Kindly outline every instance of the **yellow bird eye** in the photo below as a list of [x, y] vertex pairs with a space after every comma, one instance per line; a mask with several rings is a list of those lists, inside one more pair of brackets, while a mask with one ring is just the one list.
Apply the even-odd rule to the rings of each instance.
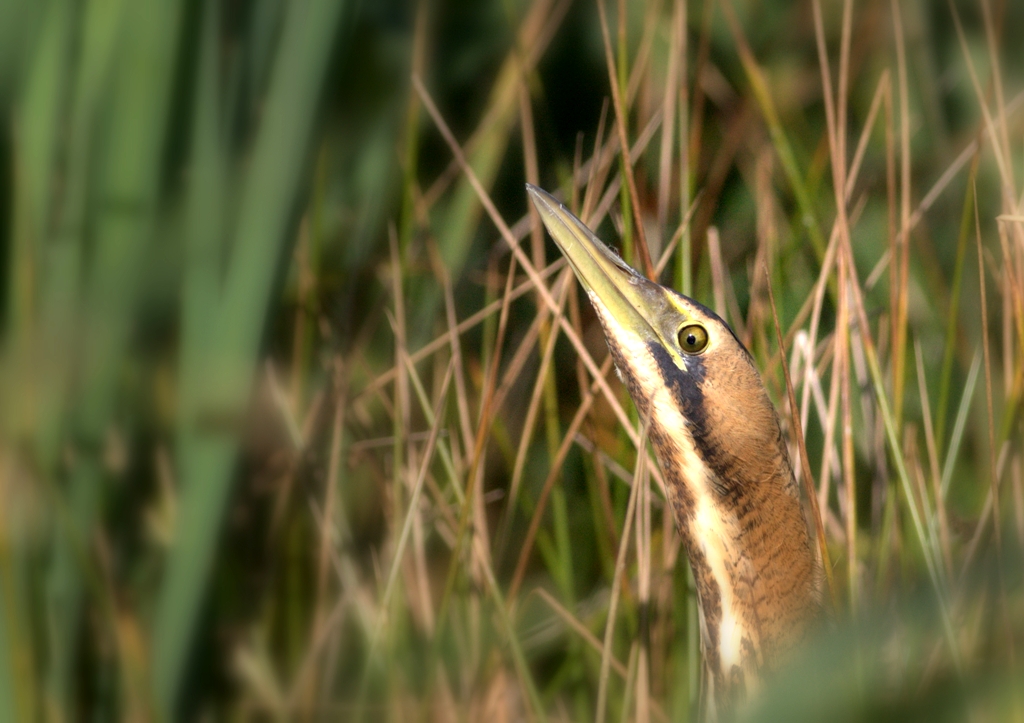
[[683, 351], [689, 354], [700, 354], [707, 346], [709, 341], [709, 337], [706, 330], [703, 326], [696, 324], [690, 324], [681, 328], [678, 336], [679, 344]]

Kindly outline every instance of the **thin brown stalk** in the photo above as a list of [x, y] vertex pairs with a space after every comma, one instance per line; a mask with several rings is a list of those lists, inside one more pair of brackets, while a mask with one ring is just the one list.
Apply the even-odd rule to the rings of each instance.
[[[598, 8], [604, 44], [605, 56], [616, 116], [623, 170], [627, 183], [633, 213], [638, 253], [646, 276], [653, 281], [657, 281], [646, 241], [642, 214], [630, 154], [630, 150], [626, 130], [626, 111], [620, 91], [608, 26], [603, 0], [596, 0]], [[624, 13], [620, 20], [620, 32], [624, 32]]]
[[309, 309], [311, 308], [316, 276], [311, 269], [309, 248], [310, 242], [309, 219], [307, 214], [301, 224], [294, 256], [294, 263], [298, 278], [298, 286], [292, 344], [291, 407], [292, 413], [297, 416], [301, 415], [304, 392], [303, 381], [307, 378], [305, 373]]
[[[977, 137], [967, 144], [957, 157], [946, 168], [917, 205], [910, 217], [909, 231], [913, 231], [924, 216], [932, 207], [967, 164], [977, 155], [983, 143], [989, 136], [989, 127], [983, 126], [980, 130]], [[993, 123], [996, 129], [1000, 128], [1010, 120], [1014, 114], [1024, 106], [1024, 91], [1020, 91], [1007, 105], [1005, 117], [996, 118]], [[887, 252], [877, 263], [868, 276], [865, 282], [865, 287], [870, 289], [876, 284], [879, 277], [884, 272], [891, 260], [891, 253]], [[887, 100], [887, 112], [892, 102]]]
[[[508, 113], [512, 112], [521, 79], [529, 75], [545, 52], [563, 20], [573, 0], [562, 0], [552, 9], [552, 0], [534, 0], [518, 28], [515, 45], [509, 50], [492, 86], [489, 104], [479, 123], [464, 145], [464, 152], [472, 155], [479, 146]], [[448, 189], [460, 172], [459, 164], [453, 161], [435, 180], [419, 199], [417, 213], [422, 217], [426, 217], [427, 213]], [[423, 76], [414, 66], [411, 75], [415, 78]]]
[[[394, 389], [394, 406], [396, 414], [393, 420], [393, 432], [395, 440], [393, 451], [393, 468], [395, 477], [392, 493], [392, 519], [399, 520], [402, 503], [404, 498], [399, 480], [403, 470], [412, 475], [411, 467], [406, 469], [406, 457], [407, 451], [403, 449], [403, 434], [411, 428], [410, 415], [410, 394], [407, 374], [399, 372]], [[395, 364], [400, 366], [400, 359], [407, 349], [407, 328], [404, 301], [403, 281], [404, 276], [396, 229], [393, 223], [388, 225], [388, 235], [394, 316], [392, 325], [395, 342]]]
[[[594, 210], [593, 215], [589, 217], [580, 217], [589, 225], [594, 226], [598, 225], [608, 212], [619, 193], [621, 186], [621, 175], [613, 178], [601, 199]], [[631, 157], [639, 158], [646, 149], [660, 125], [661, 119], [661, 114], [659, 110], [654, 114], [639, 135], [631, 151]]]
[[898, 430], [902, 424], [906, 353], [907, 319], [909, 296], [908, 280], [909, 263], [911, 184], [910, 129], [909, 94], [902, 19], [898, 0], [891, 0], [891, 4], [897, 60], [897, 71], [899, 95], [900, 133], [900, 232], [894, 252], [898, 255], [893, 259], [898, 265], [893, 267], [890, 273], [897, 275], [894, 304], [892, 344], [893, 366], [893, 416]]
[[[320, 543], [318, 555], [316, 592], [313, 624], [312, 629], [314, 639], [320, 638], [324, 633], [327, 616], [327, 590], [332, 548], [334, 543], [336, 526], [335, 520], [341, 516], [337, 508], [339, 504], [337, 492], [340, 481], [343, 435], [348, 387], [344, 364], [340, 356], [336, 356], [333, 361], [334, 411], [327, 475], [324, 487], [323, 520], [320, 531]], [[316, 699], [315, 687], [309, 691], [309, 700]]]
[[[428, 632], [432, 632], [434, 619], [430, 595], [430, 587], [423, 545], [422, 516], [418, 505], [409, 510], [412, 525], [413, 547], [409, 586], [411, 601], [419, 603], [412, 608], [416, 613], [416, 619]], [[408, 374], [401, 374], [396, 389], [396, 394], [401, 394], [395, 405], [401, 414], [396, 417], [397, 428], [395, 434], [396, 511], [400, 510], [401, 496], [397, 493], [399, 470], [404, 467], [407, 488], [410, 496], [416, 487], [415, 468], [416, 453], [415, 443], [406, 435], [411, 428], [411, 398]], [[389, 252], [391, 256], [392, 280], [395, 311], [392, 323], [396, 341], [396, 353], [399, 359], [407, 355], [407, 345], [404, 288], [402, 281], [405, 277], [397, 233], [394, 224], [389, 224]], [[404, 457], [400, 457], [400, 446], [404, 440], [406, 446]]]
[[[988, 103], [976, 72], [958, 12], [952, 2], [948, 2], [967, 70], [984, 120], [985, 126], [993, 145], [993, 155], [997, 165], [1002, 183], [1001, 190], [1004, 204], [1010, 208], [1014, 206], [1011, 191], [1014, 187], [1010, 156], [1004, 152], [1001, 140], [1004, 131], [1000, 132], [989, 108]], [[1000, 116], [1005, 117], [1005, 110]]]
[[604, 172], [606, 167], [598, 162], [600, 158], [604, 134], [604, 129], [607, 118], [609, 104], [606, 96], [603, 101], [594, 143], [594, 149], [588, 175], [582, 208], [580, 209], [579, 218], [586, 223], [590, 223], [590, 211], [601, 189], [604, 185]]
[[870, 137], [870, 131], [873, 127], [887, 93], [891, 92], [890, 87], [891, 83], [889, 71], [885, 69], [881, 74], [875, 90], [851, 164], [846, 186], [846, 203], [850, 202], [863, 159], [865, 155]]
[[988, 307], [985, 290], [985, 264], [981, 246], [981, 222], [978, 216], [978, 189], [976, 184], [973, 188], [974, 196], [974, 212], [975, 234], [978, 250], [978, 270], [981, 295], [981, 334], [985, 368], [985, 399], [987, 411], [989, 470], [990, 495], [992, 502], [992, 529], [995, 540], [995, 555], [999, 585], [999, 606], [1009, 648], [1011, 666], [1014, 661], [1015, 655], [1013, 637], [1013, 628], [1011, 622], [1006, 582], [1002, 573], [1002, 526], [999, 518], [1001, 513], [999, 501], [999, 473], [995, 461], [995, 430], [994, 413], [992, 407], [992, 375], [988, 333]]
[[[907, 463], [914, 484], [913, 489], [916, 494], [916, 503], [921, 510], [925, 519], [930, 521], [934, 519], [931, 507], [931, 500], [928, 494], [924, 471], [921, 459], [915, 425], [909, 422], [904, 431], [904, 458]], [[935, 530], [930, 527], [928, 531], [931, 544], [938, 547], [934, 539]]]
[[[754, 188], [756, 211], [756, 250], [752, 268], [768, 267], [770, 274], [774, 272], [775, 257], [778, 241], [778, 205], [773, 186], [773, 160], [770, 150], [762, 149], [757, 155], [754, 172]], [[745, 325], [746, 333], [741, 337], [747, 348], [752, 348], [756, 334], [759, 348], [768, 348], [762, 321], [766, 314], [766, 295], [763, 288], [763, 280], [760, 274], [755, 274], [750, 284], [750, 298]]]
[[[447, 125], [419, 78], [413, 78], [413, 85], [421, 95], [425, 106], [480, 199], [485, 209], [515, 257], [538, 290], [539, 295], [550, 310], [557, 312], [557, 303], [516, 241], [511, 231], [497, 210], [487, 192], [480, 183]], [[626, 413], [579, 336], [566, 319], [560, 317], [559, 321], [565, 334], [587, 367], [591, 375], [600, 386], [601, 391], [615, 415], [635, 445], [639, 446], [639, 441]]]
[[724, 280], [725, 272], [721, 256], [718, 231], [717, 227], [712, 226], [707, 229], [707, 241], [711, 270], [714, 305], [714, 311], [723, 318], [728, 318], [725, 296], [725, 284]]
[[850, 276], [846, 263], [846, 254], [840, 254], [838, 262], [838, 271], [840, 300], [835, 339], [836, 343], [833, 373], [839, 375], [839, 385], [841, 409], [841, 449], [843, 480], [843, 488], [846, 493], [845, 507], [849, 599], [851, 610], [856, 611], [858, 603], [858, 588], [856, 542], [856, 508], [855, 463], [853, 444], [853, 424], [852, 420], [849, 342], [851, 333], [849, 323], [849, 294], [847, 290]]
[[[835, 361], [833, 359], [833, 369], [831, 377], [828, 409], [826, 417], [822, 420], [825, 430], [825, 440], [822, 454], [819, 491], [819, 506], [828, 511], [831, 476], [830, 472], [834, 461], [832, 457], [834, 447], [837, 422], [837, 413], [840, 396], [841, 375], [837, 373]], [[841, 328], [837, 323], [837, 331]]]
[[581, 432], [579, 432], [575, 435], [574, 442], [588, 453], [594, 455], [595, 460], [601, 469], [606, 469], [614, 477], [627, 486], [632, 482], [632, 473], [617, 462], [616, 460], [603, 450], [599, 449], [595, 442]]
[[[676, 14], [674, 21], [678, 24], [680, 65], [679, 101], [679, 175], [680, 215], [690, 212], [684, 210], [691, 205], [696, 205], [695, 201], [691, 201], [690, 177], [691, 173], [689, 80], [688, 75], [688, 32], [687, 28], [688, 8], [687, 0], [676, 0]], [[677, 267], [676, 282], [680, 291], [685, 294], [692, 294], [692, 255], [690, 225], [687, 221], [681, 225], [683, 229], [682, 246]], [[708, 7], [713, 3], [707, 2]]]
[[441, 415], [446, 399], [448, 386], [452, 375], [453, 366], [449, 363], [434, 411], [435, 422], [431, 429], [431, 434], [423, 453], [423, 458], [411, 492], [408, 508], [395, 545], [395, 553], [386, 580], [379, 608], [379, 614], [370, 643], [368, 658], [372, 659], [374, 650], [387, 614], [388, 605], [403, 558], [406, 544], [411, 533], [414, 519], [418, 513], [420, 495], [433, 458], [433, 454], [441, 427]]
[[[838, 283], [838, 315], [836, 326], [833, 374], [838, 377], [841, 407], [841, 451], [844, 488], [846, 494], [844, 507], [846, 526], [848, 589], [851, 609], [856, 610], [858, 593], [856, 543], [857, 537], [855, 471], [852, 413], [850, 401], [849, 344], [849, 300], [847, 285], [850, 274], [845, 262], [846, 254], [839, 254], [837, 267]], [[846, 98], [848, 79], [850, 29], [852, 24], [850, 0], [844, 2], [838, 98], [833, 99], [831, 77], [819, 0], [813, 3], [817, 47], [822, 78], [835, 202], [840, 245], [844, 248], [849, 246], [850, 233], [846, 207]]]
[[[824, 299], [832, 269], [836, 262], [839, 239], [838, 224], [833, 229], [812, 295], [805, 302], [804, 306], [811, 309], [810, 322], [807, 343], [809, 349], [813, 349], [817, 343], [819, 325], [824, 304]], [[828, 479], [825, 475], [828, 468], [829, 457], [832, 449], [832, 438], [827, 433], [822, 465], [822, 488], [827, 487]], [[835, 413], [832, 403], [836, 398], [837, 390], [833, 382], [830, 402], [827, 426], [832, 427]], [[808, 365], [805, 369], [805, 391], [811, 370], [813, 359], [808, 359]], [[803, 324], [798, 314], [798, 318], [786, 339], [789, 344], [791, 334]], [[823, 505], [827, 506], [828, 494], [822, 494]], [[812, 306], [807, 305], [813, 299]]]
[[656, 266], [656, 274], [660, 277], [671, 260], [676, 247], [688, 232], [691, 221], [698, 207], [702, 194], [698, 193], [691, 204], [673, 235], [662, 250], [661, 257]]
[[710, 227], [708, 234], [708, 252], [711, 263], [713, 280], [717, 275], [716, 300], [720, 295], [722, 305], [720, 315], [724, 318], [728, 318], [730, 324], [741, 339], [749, 338], [744, 318], [740, 310], [734, 287], [732, 283], [731, 275], [727, 272], [726, 265], [722, 256], [720, 240], [717, 227]]
[[[598, 385], [596, 379], [582, 401], [564, 436], [561, 444], [552, 462], [549, 473], [544, 483], [520, 552], [507, 597], [510, 603], [514, 601], [525, 574], [526, 568], [551, 490], [558, 477], [559, 471], [572, 445], [574, 438], [594, 401]], [[601, 371], [606, 375], [611, 368], [612, 361], [610, 356], [603, 361]]]
[[[602, 652], [602, 644], [592, 632], [544, 588], [538, 587], [530, 593], [536, 595], [551, 607], [554, 612], [596, 652]], [[625, 679], [628, 670], [613, 654], [610, 660], [610, 668], [621, 678]]]
[[[940, 609], [944, 634], [957, 672], [962, 668], [960, 647], [953, 630], [947, 593], [941, 583], [940, 563], [935, 559], [938, 553], [929, 545], [921, 515], [909, 492], [906, 496], [911, 519], [922, 550], [931, 581]], [[849, 289], [852, 294], [853, 308], [856, 313], [854, 320], [860, 331], [858, 337], [863, 346], [864, 353], [877, 394], [883, 383], [878, 353], [871, 336], [862, 294], [857, 281], [856, 270], [851, 247], [840, 249], [845, 255], [848, 268]], [[895, 424], [884, 396], [877, 396], [880, 420], [885, 426], [885, 434], [892, 452], [892, 458], [905, 489], [910, 486], [909, 475], [900, 453]], [[898, 525], [891, 525], [889, 534], [884, 531], [881, 546], [887, 544], [887, 535], [891, 535], [897, 544], [901, 544]], [[892, 506], [893, 518], [898, 508]]]
[[684, 42], [685, 28], [681, 26], [684, 20], [682, 13], [682, 0], [674, 0], [670, 34], [667, 71], [662, 106], [663, 119], [661, 145], [659, 159], [657, 220], [658, 233], [663, 236], [666, 232], [668, 213], [668, 205], [671, 187], [672, 164], [675, 135], [676, 112], [679, 101], [679, 78], [680, 66], [685, 60], [681, 58], [680, 45]]
[[634, 640], [630, 647], [630, 651], [627, 666], [627, 674], [621, 702], [620, 723], [629, 723], [630, 719], [629, 714], [634, 688], [636, 683], [639, 657], [639, 647]]
[[752, 105], [745, 100], [741, 100], [739, 109], [730, 119], [724, 133], [724, 138], [710, 162], [702, 184], [702, 192], [704, 199], [692, 225], [691, 238], [702, 239], [712, 222], [714, 209], [720, 199], [727, 180], [734, 167], [736, 157], [749, 136], [755, 120]]
[[[838, 176], [840, 181], [845, 187], [847, 168], [847, 129], [848, 95], [850, 77], [850, 53], [852, 26], [852, 0], [844, 0], [840, 51], [838, 92], [835, 135], [836, 145], [835, 160], [839, 160], [840, 166]], [[847, 201], [848, 195], [844, 187], [840, 197], [843, 201]]]
[[[508, 272], [502, 310], [489, 361], [480, 408], [477, 431], [465, 478], [466, 494], [460, 506], [459, 521], [440, 605], [440, 617], [444, 620], [458, 573], [464, 560], [462, 550], [469, 549], [470, 570], [478, 584], [494, 579], [488, 545], [482, 544], [482, 539], [487, 535], [486, 520], [481, 519], [484, 513], [477, 498], [481, 496], [483, 461], [486, 441], [495, 408], [495, 394], [508, 313], [507, 297], [511, 288], [517, 256], [513, 260]], [[436, 113], [436, 108], [425, 94], [420, 94], [431, 113]], [[522, 675], [521, 682], [528, 688], [525, 692], [532, 693], [529, 675]], [[479, 181], [472, 175], [471, 180], [478, 185]], [[470, 519], [475, 520], [476, 524], [471, 526]], [[521, 259], [526, 259], [520, 248]], [[497, 596], [497, 589], [491, 591]]]
[[[988, 529], [988, 524], [993, 512], [993, 499], [991, 485], [986, 491], [986, 497], [970, 540], [960, 561], [960, 568], [958, 576], [958, 588], [963, 591], [965, 582], [977, 555], [981, 549], [981, 543]], [[1001, 478], [1006, 460], [1009, 456], [1009, 443], [1007, 442], [1003, 447], [996, 464], [996, 478]]]
[[[586, 396], [589, 386], [589, 382], [585, 366], [580, 358], [576, 357], [574, 361], [574, 367], [577, 389], [580, 399]], [[575, 293], [571, 293], [569, 297], [569, 313], [572, 326], [582, 332], [583, 330], [583, 324], [579, 294]]]
[[319, 415], [324, 399], [324, 390], [318, 391], [312, 399], [300, 425], [294, 416], [286, 395], [278, 382], [274, 365], [268, 361], [265, 366], [267, 382], [277, 409], [281, 416], [284, 425], [289, 431], [292, 444], [291, 457], [276, 494], [268, 532], [268, 539], [273, 540], [279, 534], [295, 485], [296, 477], [308, 440], [312, 439], [320, 419]]
[[1016, 366], [1013, 362], [1014, 346], [1014, 331], [1016, 335], [1016, 341], [1024, 350], [1024, 293], [1018, 275], [1014, 269], [1013, 251], [1008, 236], [1005, 223], [999, 223], [997, 227], [1002, 255], [1003, 263], [1002, 267], [1004, 292], [1004, 362], [1005, 388], [1012, 389], [1012, 378]]
[[[840, 228], [837, 217], [814, 289], [813, 298], [813, 306], [807, 344], [812, 349], [817, 342], [818, 330], [824, 305], [824, 299], [828, 281], [837, 257], [840, 239]], [[818, 494], [825, 507], [828, 499], [827, 488], [829, 479], [826, 475], [830, 462], [831, 442], [827, 441], [823, 455], [821, 486], [823, 491]], [[805, 395], [803, 399], [804, 406], [801, 411], [801, 418], [806, 421], [807, 417], [807, 401], [806, 390], [809, 379], [810, 367], [805, 368], [805, 379], [804, 383]], [[850, 217], [854, 224], [866, 204], [866, 198], [861, 198]], [[836, 410], [830, 402], [827, 425], [832, 425]], [[794, 327], [786, 337], [788, 344], [793, 333], [802, 323], [798, 314], [798, 321], [794, 322]], [[854, 173], [851, 169], [847, 189], [855, 182]], [[830, 400], [836, 399], [837, 390], [833, 384]], [[866, 136], [868, 128], [865, 128], [862, 138]], [[826, 432], [826, 440], [832, 439]]]
[[[512, 387], [526, 363], [532, 355], [535, 346], [539, 340], [544, 323], [547, 319], [547, 313], [541, 313], [534, 319], [523, 338], [519, 342], [514, 355], [508, 363], [500, 385], [495, 392], [493, 404], [495, 410], [501, 407]], [[559, 304], [558, 315], [562, 317], [562, 311], [567, 293], [571, 287], [567, 271], [566, 275], [560, 278], [561, 285], [554, 290], [558, 297]]]
[[[796, 437], [805, 489], [812, 512], [820, 553], [832, 604], [835, 605], [837, 601], [831, 563], [813, 477], [811, 473], [797, 404], [785, 356], [785, 347], [774, 298], [770, 277], [767, 282], [767, 288], [777, 339], [780, 349], [780, 356], [787, 393], [793, 431]], [[767, 276], [767, 267], [763, 270]]]
[[990, 356], [988, 325], [989, 320], [988, 315], [985, 272], [977, 203], [977, 188], [973, 188], [977, 253], [979, 268], [979, 276], [981, 312], [982, 345], [984, 365], [987, 409], [987, 426], [989, 447], [990, 484], [993, 503], [992, 517], [997, 558], [1001, 563], [1001, 522], [999, 492], [999, 479], [996, 462], [996, 440], [994, 422], [991, 361]]
[[[316, 672], [332, 639], [333, 635], [345, 618], [345, 614], [353, 603], [346, 594], [341, 594], [321, 620], [319, 627], [315, 629], [299, 667], [295, 674], [287, 698], [287, 704], [290, 709], [303, 711], [307, 718], [312, 717], [316, 691], [313, 687], [317, 681]], [[325, 689], [330, 679], [320, 677], [320, 688]], [[326, 526], [325, 521], [321, 520], [321, 528]]]
[[[648, 63], [657, 33], [662, 12], [661, 7], [663, 0], [654, 0], [646, 4], [646, 11], [644, 19], [644, 28], [628, 80], [625, 101], [626, 108], [632, 106], [642, 85], [649, 84], [650, 75], [647, 71]], [[626, 23], [622, 23], [620, 33], [624, 33]], [[620, 0], [620, 7], [624, 7], [626, 0]], [[641, 112], [644, 107], [641, 103]], [[624, 42], [621, 47], [626, 47]]]
[[[515, 459], [506, 509], [506, 531], [510, 519], [513, 514], [527, 454], [540, 407], [541, 398], [544, 391], [544, 381], [550, 369], [556, 342], [558, 337], [556, 333], [551, 333], [544, 345], [540, 365], [528, 406]], [[567, 278], [564, 281], [566, 290], [572, 287]], [[503, 542], [498, 549], [504, 547]], [[566, 274], [570, 273], [567, 269]]]
[[651, 642], [650, 628], [651, 604], [651, 499], [649, 475], [642, 471], [635, 483], [641, 486], [637, 509], [636, 532], [637, 566], [637, 589], [639, 604], [639, 629], [638, 634], [639, 650], [638, 655], [636, 720], [640, 723], [649, 723], [651, 694], [650, 685], [650, 664]]
[[[505, 520], [498, 548], [500, 555], [507, 541], [507, 535], [515, 509], [527, 454], [545, 388], [545, 382], [551, 370], [551, 363], [558, 333], [549, 333], [548, 339], [542, 343], [544, 347], [541, 358], [540, 365], [528, 407], [513, 468], [513, 473], [506, 505]], [[567, 270], [560, 282], [563, 290], [559, 301], [563, 303], [569, 291], [574, 286], [570, 282], [568, 276], [571, 272]]]
[[[525, 172], [526, 179], [528, 183], [539, 186], [540, 182], [531, 99], [527, 84], [523, 81], [519, 87], [520, 121], [522, 137]], [[534, 266], [539, 269], [544, 267], [544, 245], [543, 230], [539, 214], [533, 204], [528, 204], [528, 212], [530, 227], [531, 250]]]
[[704, 87], [700, 80], [709, 61], [713, 18], [716, 3], [710, 0], [703, 3], [700, 36], [695, 60], [694, 75], [694, 89], [691, 112], [692, 124], [686, 144], [691, 165], [696, 168], [700, 167], [700, 153], [702, 146], [705, 97]]
[[934, 431], [926, 382], [922, 351], [919, 340], [915, 339], [915, 352], [919, 390], [925, 436], [926, 450], [928, 455], [932, 492], [935, 502], [938, 524], [939, 540], [948, 579], [952, 579], [953, 570], [952, 547], [944, 497], [941, 492], [941, 472], [938, 455], [938, 449]]
[[[1005, 116], [1006, 107], [999, 54], [1000, 49], [999, 37], [996, 31], [989, 0], [980, 0], [986, 38], [986, 45], [989, 55], [989, 60], [992, 76], [990, 81], [994, 90], [997, 116], [1001, 117]], [[997, 143], [999, 147], [997, 152], [1007, 159], [1012, 158], [1011, 147], [1008, 130], [1004, 122], [1000, 127]], [[1003, 181], [1009, 185], [1008, 192], [1015, 195], [1015, 185], [1013, 163], [1007, 163], [1007, 177]]]
[[[435, 243], [429, 243], [427, 246], [432, 268], [441, 283], [444, 298], [446, 319], [448, 330], [447, 338], [454, 370], [454, 378], [457, 408], [463, 447], [470, 448], [473, 439], [471, 415], [469, 409], [469, 397], [465, 382], [465, 369], [456, 314], [454, 296], [450, 276]], [[410, 356], [409, 363], [414, 366], [415, 358]], [[495, 309], [501, 308], [500, 303], [494, 302]], [[524, 283], [520, 288], [528, 286]]]
[[[417, 363], [450, 345], [452, 333], [460, 335], [473, 328], [500, 310], [507, 301], [512, 301], [531, 291], [536, 283], [532, 279], [517, 285], [506, 298], [495, 300], [457, 324], [454, 329], [440, 335], [409, 356]], [[354, 403], [359, 403], [396, 379], [401, 368], [398, 364], [376, 377], [355, 398]], [[560, 258], [537, 273], [540, 279], [547, 279], [567, 265], [564, 258]]]
[[[514, 379], [531, 353], [545, 315], [541, 313], [536, 318], [508, 364], [500, 386], [497, 380], [505, 340], [510, 307], [508, 296], [513, 284], [517, 257], [513, 257], [506, 278], [506, 285], [502, 296], [504, 303], [499, 318], [498, 327], [487, 371], [487, 377], [481, 403], [475, 440], [466, 478], [466, 499], [463, 504], [457, 540], [462, 540], [471, 516], [475, 521], [474, 528], [470, 534], [474, 540], [487, 535], [487, 522], [482, 505], [483, 466], [486, 443], [494, 416], [501, 407]], [[453, 575], [458, 554], [452, 557], [451, 575]], [[484, 552], [489, 554], [490, 544], [479, 546]], [[485, 565], [490, 563], [485, 553]]]
[[[645, 444], [639, 446], [633, 482], [628, 500], [623, 531], [616, 560], [608, 611], [603, 640], [595, 723], [604, 723], [606, 712], [610, 661], [613, 654], [611, 647], [621, 586], [624, 575], [630, 536], [630, 528], [635, 512], [638, 494], [642, 485], [639, 480], [645, 466], [646, 456], [643, 452]], [[643, 441], [647, 439], [647, 421], [645, 420], [640, 436]]]
[[580, 201], [579, 197], [580, 187], [580, 180], [582, 176], [582, 164], [583, 142], [584, 136], [581, 130], [577, 134], [573, 160], [573, 168], [570, 197], [570, 208], [574, 213], [578, 214], [580, 210]]
[[[408, 354], [404, 354], [402, 358], [410, 378], [418, 394], [422, 412], [428, 425], [433, 426], [435, 419], [430, 402], [416, 368]], [[449, 507], [447, 499], [438, 486], [432, 476], [428, 475], [426, 483], [434, 496], [437, 510], [442, 518], [452, 529], [456, 529], [458, 525]], [[454, 473], [450, 473], [451, 488], [459, 505], [464, 503], [465, 493], [461, 487], [458, 478]], [[420, 434], [409, 434], [409, 439], [419, 441]], [[428, 430], [423, 440], [430, 439]], [[445, 450], [442, 446], [441, 450], [443, 462]], [[453, 358], [448, 361], [454, 366], [455, 362]], [[453, 467], [458, 467], [458, 463], [453, 460]], [[453, 444], [452, 448], [457, 450], [457, 445]]]
[[1023, 551], [1024, 549], [1024, 481], [1022, 473], [1022, 467], [1020, 455], [1016, 454], [1013, 459], [1011, 466], [1011, 470], [1013, 490], [1014, 509], [1018, 540], [1018, 544]]

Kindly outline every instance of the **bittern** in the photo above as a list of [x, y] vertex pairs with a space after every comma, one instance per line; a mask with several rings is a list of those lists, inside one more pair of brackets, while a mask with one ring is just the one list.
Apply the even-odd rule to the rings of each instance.
[[584, 224], [547, 192], [528, 184], [528, 189], [545, 225], [587, 292], [604, 330], [612, 359], [642, 418], [647, 421], [649, 438], [662, 470], [671, 507], [694, 574], [697, 594], [704, 669], [701, 704], [707, 719], [725, 713], [745, 691], [749, 693], [807, 633], [821, 610], [822, 567], [812, 542], [779, 419], [749, 352], [722, 318], [699, 303], [640, 275], [607, 247]]

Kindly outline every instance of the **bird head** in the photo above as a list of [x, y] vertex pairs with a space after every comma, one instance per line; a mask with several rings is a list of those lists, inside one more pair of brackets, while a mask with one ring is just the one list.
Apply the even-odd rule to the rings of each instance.
[[[731, 329], [717, 314], [693, 299], [643, 277], [603, 243], [594, 233], [551, 195], [531, 185], [527, 188], [550, 234], [560, 248], [589, 297], [603, 327], [617, 369], [642, 415], [651, 419], [651, 435], [660, 457], [696, 454], [702, 467], [701, 477], [714, 477], [712, 484], [724, 489], [737, 481], [729, 469], [737, 464], [751, 464], [763, 460], [761, 444], [779, 442], [777, 417], [749, 353]], [[689, 449], [659, 449], [659, 443]]]

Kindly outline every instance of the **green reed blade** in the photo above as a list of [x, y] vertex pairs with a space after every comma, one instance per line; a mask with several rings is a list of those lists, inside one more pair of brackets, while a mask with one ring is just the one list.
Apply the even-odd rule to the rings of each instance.
[[128, 4], [117, 35], [117, 59], [108, 103], [101, 111], [105, 126], [99, 137], [101, 151], [91, 183], [99, 206], [88, 220], [92, 243], [84, 295], [84, 330], [82, 350], [75, 369], [80, 392], [69, 421], [77, 444], [78, 457], [69, 474], [68, 489], [71, 529], [57, 526], [53, 562], [47, 582], [52, 627], [49, 690], [58, 706], [67, 706], [70, 701], [76, 641], [84, 589], [82, 571], [75, 547], [86, 547], [101, 507], [103, 478], [103, 445], [113, 420], [123, 361], [139, 304], [140, 272], [156, 224], [161, 162], [176, 47], [178, 7], [152, 0]]
[[[181, 691], [187, 658], [196, 630], [200, 605], [215, 555], [216, 545], [231, 482], [236, 441], [233, 431], [200, 426], [201, 418], [239, 420], [249, 392], [266, 313], [282, 253], [293, 234], [292, 215], [300, 192], [324, 75], [345, 3], [326, 0], [289, 4], [251, 159], [242, 184], [237, 220], [220, 303], [205, 313], [214, 330], [204, 354], [183, 349], [182, 361], [193, 365], [204, 359], [202, 369], [181, 369], [182, 379], [211, 391], [191, 422], [197, 426], [182, 437], [178, 458], [181, 498], [174, 543], [159, 596], [153, 639], [153, 686], [159, 713], [168, 718]], [[183, 332], [186, 339], [202, 338], [192, 329]]]

